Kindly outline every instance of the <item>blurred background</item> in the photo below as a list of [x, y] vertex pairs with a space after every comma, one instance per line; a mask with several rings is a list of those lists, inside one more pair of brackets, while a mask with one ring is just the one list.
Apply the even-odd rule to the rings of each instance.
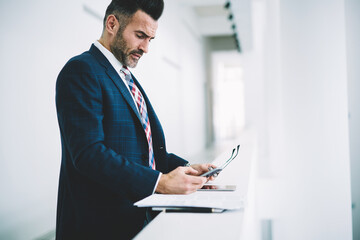
[[[146, 91], [163, 125], [169, 150], [193, 162], [208, 162], [228, 144], [232, 144], [242, 137], [250, 137], [256, 141], [256, 216], [259, 222], [265, 220], [271, 222], [271, 238], [283, 240], [294, 239], [360, 239], [360, 4], [359, 0], [165, 0], [165, 11], [160, 21], [156, 39], [150, 44], [150, 52], [142, 58], [138, 66], [133, 72]], [[61, 157], [61, 146], [55, 106], [55, 84], [58, 73], [70, 58], [87, 50], [101, 35], [104, 12], [110, 1], [88, 0], [18, 0], [8, 1], [0, 0], [0, 74], [0, 239], [52, 239], [54, 235], [58, 180]]]

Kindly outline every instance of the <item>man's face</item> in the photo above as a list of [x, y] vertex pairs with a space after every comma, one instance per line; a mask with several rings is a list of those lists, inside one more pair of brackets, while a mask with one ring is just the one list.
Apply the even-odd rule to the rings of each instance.
[[111, 51], [118, 60], [123, 64], [131, 68], [134, 68], [143, 54], [148, 52], [149, 43], [155, 36], [158, 25], [158, 23], [147, 14], [139, 9], [131, 18], [128, 24], [122, 32], [121, 27], [117, 32], [116, 36], [110, 46]]

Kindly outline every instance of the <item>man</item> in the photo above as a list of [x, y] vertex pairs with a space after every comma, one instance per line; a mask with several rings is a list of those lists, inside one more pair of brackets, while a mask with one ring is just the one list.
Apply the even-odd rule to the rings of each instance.
[[104, 20], [104, 28], [101, 38], [92, 45], [90, 50], [69, 60], [58, 76], [56, 88], [56, 104], [62, 144], [62, 161], [60, 173], [56, 233], [57, 239], [130, 239], [141, 230], [148, 220], [145, 209], [133, 207], [133, 203], [154, 193], [189, 194], [202, 187], [208, 178], [197, 176], [209, 170], [210, 164], [195, 165], [184, 167], [188, 162], [173, 154], [167, 153], [163, 131], [159, 121], [143, 89], [127, 67], [134, 68], [143, 54], [148, 52], [149, 42], [154, 39], [157, 28], [157, 21], [163, 10], [163, 0], [113, 0], [107, 8]]

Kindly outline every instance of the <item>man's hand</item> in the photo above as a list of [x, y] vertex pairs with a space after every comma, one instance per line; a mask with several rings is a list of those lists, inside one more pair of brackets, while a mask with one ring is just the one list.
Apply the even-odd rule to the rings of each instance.
[[167, 174], [162, 174], [156, 189], [156, 192], [166, 194], [189, 194], [194, 192], [202, 187], [207, 180], [207, 177], [199, 177], [199, 172], [191, 167], [179, 167]]
[[[208, 172], [210, 167], [214, 169], [216, 168], [216, 166], [212, 164], [194, 164], [190, 166], [192, 167], [191, 168], [195, 169], [198, 173], [195, 175], [197, 176], [201, 175], [207, 172]], [[217, 175], [216, 176], [212, 176], [208, 178], [207, 177], [207, 181], [213, 181]]]

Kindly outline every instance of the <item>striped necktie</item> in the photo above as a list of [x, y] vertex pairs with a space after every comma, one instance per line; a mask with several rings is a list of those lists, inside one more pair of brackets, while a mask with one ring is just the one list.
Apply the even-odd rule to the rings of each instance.
[[130, 90], [133, 95], [135, 100], [141, 117], [142, 125], [144, 129], [146, 136], [149, 148], [149, 166], [153, 169], [155, 169], [155, 162], [153, 150], [152, 137], [149, 118], [148, 117], [146, 104], [144, 99], [141, 93], [135, 84], [131, 76], [130, 72], [126, 66], [122, 66], [124, 67], [120, 70], [125, 74], [125, 79], [128, 84]]

